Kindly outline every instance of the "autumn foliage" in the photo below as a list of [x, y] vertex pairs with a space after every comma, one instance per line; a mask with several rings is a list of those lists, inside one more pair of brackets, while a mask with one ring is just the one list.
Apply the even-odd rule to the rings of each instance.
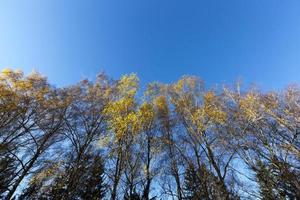
[[20, 71], [5, 69], [0, 74], [0, 199], [81, 199], [85, 200], [108, 199], [114, 200], [121, 199], [133, 200], [166, 199], [193, 200], [226, 199], [300, 199], [300, 87], [291, 85], [281, 92], [262, 92], [255, 88], [244, 89], [238, 84], [229, 87], [215, 88], [206, 88], [203, 81], [197, 77], [185, 76], [178, 81], [170, 84], [150, 83], [143, 94], [139, 91], [139, 78], [134, 74], [126, 75], [115, 81], [104, 74], [99, 74], [94, 81], [85, 80], [68, 87], [55, 87], [49, 83], [45, 77], [35, 72], [27, 76]]

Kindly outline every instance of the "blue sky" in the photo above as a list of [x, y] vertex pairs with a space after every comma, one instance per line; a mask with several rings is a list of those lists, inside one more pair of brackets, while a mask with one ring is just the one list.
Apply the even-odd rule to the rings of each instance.
[[74, 83], [83, 78], [93, 78], [98, 72], [103, 71], [116, 79], [122, 74], [134, 72], [138, 74], [143, 84], [153, 81], [171, 82], [186, 74], [196, 75], [201, 77], [210, 84], [231, 83], [240, 78], [247, 84], [254, 82], [263, 88], [272, 89], [280, 89], [291, 83], [300, 83], [300, 1], [296, 0], [205, 0], [190, 0], [186, 1], [168, 0], [94, 0], [79, 1], [71, 0], [25, 0], [21, 1], [3, 0], [0, 3], [0, 68], [10, 67], [22, 69], [27, 73], [35, 69], [48, 76], [52, 83], [60, 86]]

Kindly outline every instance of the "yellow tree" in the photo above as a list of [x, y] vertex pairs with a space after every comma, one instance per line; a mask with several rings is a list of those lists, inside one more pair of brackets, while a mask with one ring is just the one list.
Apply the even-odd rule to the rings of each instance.
[[[168, 179], [163, 184], [163, 190], [167, 193], [173, 194], [179, 199], [183, 198], [180, 167], [180, 162], [178, 154], [178, 150], [176, 147], [176, 140], [175, 142], [176, 134], [176, 122], [173, 115], [172, 111], [170, 107], [170, 103], [167, 94], [168, 86], [160, 83], [154, 83], [148, 84], [148, 88], [146, 92], [147, 97], [149, 98], [152, 105], [155, 116], [156, 126], [155, 128], [157, 132], [160, 132], [158, 136], [156, 136], [157, 143], [159, 146], [155, 147], [157, 152], [161, 151], [162, 156], [165, 160], [164, 164], [160, 164], [161, 172]], [[168, 165], [164, 166], [165, 162]], [[176, 186], [174, 188], [173, 182]]]
[[296, 169], [299, 167], [299, 120], [299, 88], [295, 87], [290, 87], [282, 92], [271, 92], [263, 93], [257, 90], [251, 89], [243, 93], [234, 91], [226, 90], [226, 94], [231, 100], [230, 104], [235, 118], [234, 125], [236, 128], [234, 136], [239, 146], [238, 151], [240, 156], [245, 162], [258, 176], [258, 181], [261, 186], [261, 195], [273, 196], [275, 198], [293, 198], [299, 195], [299, 179], [298, 179], [300, 171]]
[[157, 106], [157, 95], [159, 95], [160, 90], [159, 88], [160, 86], [154, 83], [153, 84], [149, 84], [147, 90], [145, 91], [143, 101], [139, 108], [138, 112], [138, 116], [140, 124], [140, 138], [138, 141], [140, 145], [139, 146], [141, 153], [141, 159], [143, 166], [142, 171], [143, 175], [142, 182], [142, 198], [146, 200], [150, 199], [151, 190], [151, 185], [154, 179], [159, 173], [161, 165], [159, 165], [159, 157], [161, 154], [162, 145], [159, 128], [158, 117], [160, 111]]
[[107, 76], [103, 74], [99, 74], [95, 82], [84, 80], [73, 86], [69, 87], [64, 90], [66, 94], [68, 102], [68, 108], [65, 114], [64, 119], [65, 128], [63, 134], [66, 138], [65, 143], [69, 147], [62, 153], [69, 159], [63, 159], [61, 163], [63, 163], [62, 167], [65, 179], [60, 183], [61, 187], [55, 190], [64, 188], [64, 194], [60, 194], [62, 198], [76, 198], [80, 196], [79, 192], [84, 184], [89, 181], [89, 177], [87, 175], [90, 165], [91, 160], [97, 157], [99, 153], [97, 151], [96, 144], [99, 139], [106, 132], [105, 110], [111, 98], [111, 83]]
[[[49, 86], [46, 79], [37, 73], [33, 73], [26, 77], [25, 77], [21, 71], [15, 71], [8, 69], [4, 69], [0, 75], [0, 88], [3, 93], [1, 93], [1, 102], [2, 104], [0, 113], [3, 117], [1, 121], [1, 151], [13, 158], [15, 160], [16, 172], [10, 182], [10, 186], [5, 199], [10, 199], [24, 178], [28, 175], [39, 159], [44, 153], [53, 143], [62, 129], [62, 117], [65, 110], [65, 104], [64, 100], [57, 90]], [[10, 101], [7, 101], [8, 95], [11, 97]]]
[[[191, 77], [185, 76], [176, 83], [169, 86], [168, 93], [171, 103], [178, 118], [178, 122], [185, 128], [187, 134], [184, 141], [190, 145], [199, 170], [205, 165], [205, 161], [206, 159], [213, 170], [213, 174], [216, 174], [219, 182], [214, 185], [218, 185], [219, 194], [215, 194], [215, 195], [229, 200], [229, 193], [225, 183], [228, 167], [233, 158], [234, 152], [224, 154], [225, 150], [222, 149], [221, 138], [221, 129], [220, 127], [224, 125], [227, 119], [227, 115], [224, 109], [225, 106], [221, 95], [216, 94], [216, 92], [212, 90], [205, 90], [203, 82], [196, 77]], [[191, 155], [187, 154], [185, 155], [188, 157]], [[205, 159], [202, 159], [204, 154]], [[221, 158], [220, 155], [224, 155]]]
[[113, 93], [113, 98], [106, 107], [105, 112], [108, 118], [108, 135], [105, 137], [109, 139], [108, 145], [110, 157], [113, 160], [114, 164], [113, 163], [114, 168], [112, 173], [110, 177], [112, 181], [111, 198], [113, 200], [117, 198], [118, 187], [123, 171], [124, 173], [125, 166], [129, 164], [128, 162], [131, 161], [131, 149], [136, 135], [139, 131], [140, 127], [136, 109], [137, 105], [135, 98], [136, 93], [138, 88], [139, 80], [135, 74], [123, 76], [120, 80], [116, 82], [115, 87]]

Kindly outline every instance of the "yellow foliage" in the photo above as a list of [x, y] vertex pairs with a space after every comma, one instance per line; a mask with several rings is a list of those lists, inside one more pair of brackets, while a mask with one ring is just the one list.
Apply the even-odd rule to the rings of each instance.
[[139, 80], [136, 74], [131, 74], [129, 75], [125, 75], [119, 80], [117, 88], [120, 95], [124, 97], [125, 96], [134, 96], [136, 93], [138, 88], [139, 82]]
[[145, 92], [145, 97], [150, 97], [150, 99], [156, 98], [155, 97], [166, 93], [167, 92], [167, 88], [166, 85], [156, 82], [152, 83], [151, 83], [147, 85], [147, 90]]
[[138, 117], [141, 124], [141, 126], [150, 128], [149, 126], [151, 125], [154, 119], [154, 115], [155, 115], [153, 106], [152, 105], [152, 104], [144, 102], [140, 107], [138, 114]]
[[164, 116], [165, 116], [165, 117], [169, 115], [169, 110], [166, 96], [159, 96], [154, 99], [154, 104], [156, 108], [158, 113], [160, 114], [158, 115]]
[[[226, 120], [226, 114], [225, 112], [221, 110], [220, 106], [218, 104], [215, 94], [212, 92], [208, 92], [204, 94], [204, 105], [200, 107], [197, 107], [190, 109], [190, 120], [195, 127], [197, 128], [198, 132], [201, 132], [205, 130], [209, 125], [213, 123], [217, 123], [221, 124], [225, 122]], [[185, 117], [188, 117], [187, 113]]]
[[138, 87], [138, 77], [134, 74], [126, 75], [122, 77], [118, 83], [117, 88], [119, 98], [114, 101], [110, 102], [104, 111], [108, 117], [109, 127], [114, 133], [115, 140], [118, 142], [128, 134], [133, 135], [137, 133], [140, 127], [138, 117], [136, 111], [136, 105], [134, 97], [137, 91]]
[[189, 76], [185, 76], [182, 78], [176, 83], [172, 85], [172, 89], [177, 93], [192, 92], [198, 92], [199, 86], [201, 86], [201, 82], [197, 77]]
[[201, 132], [205, 129], [204, 126], [205, 120], [204, 116], [205, 118], [205, 113], [204, 109], [198, 108], [200, 109], [197, 109], [193, 112], [191, 114], [191, 120], [194, 126], [196, 126], [198, 131]]
[[212, 92], [207, 92], [204, 96], [204, 111], [205, 113], [212, 122], [219, 123], [224, 123], [226, 119], [226, 114], [225, 112], [221, 110], [220, 106], [217, 104], [217, 100], [215, 94]]
[[239, 103], [242, 114], [244, 114], [249, 120], [254, 121], [258, 119], [259, 117], [259, 111], [260, 105], [258, 96], [251, 92], [252, 93], [249, 93], [244, 97], [240, 99]]

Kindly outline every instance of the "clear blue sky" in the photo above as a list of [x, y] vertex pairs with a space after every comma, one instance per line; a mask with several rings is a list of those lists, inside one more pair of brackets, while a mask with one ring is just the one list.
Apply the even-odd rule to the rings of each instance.
[[117, 1], [113, 0], [78, 1], [72, 0], [25, 0], [21, 1], [3, 0], [0, 3], [0, 68], [9, 67], [22, 69], [27, 73], [35, 69], [48, 76], [52, 84], [67, 85], [75, 82], [83, 78], [92, 78], [100, 71], [104, 71], [109, 75], [116, 78], [125, 73], [136, 72], [144, 83], [156, 80], [164, 82], [174, 81], [185, 74], [199, 75], [210, 84], [232, 83], [240, 77], [247, 83], [255, 82], [264, 88], [272, 89], [285, 87], [288, 83], [300, 83], [300, 0], [200, 0], [121, 0]]

